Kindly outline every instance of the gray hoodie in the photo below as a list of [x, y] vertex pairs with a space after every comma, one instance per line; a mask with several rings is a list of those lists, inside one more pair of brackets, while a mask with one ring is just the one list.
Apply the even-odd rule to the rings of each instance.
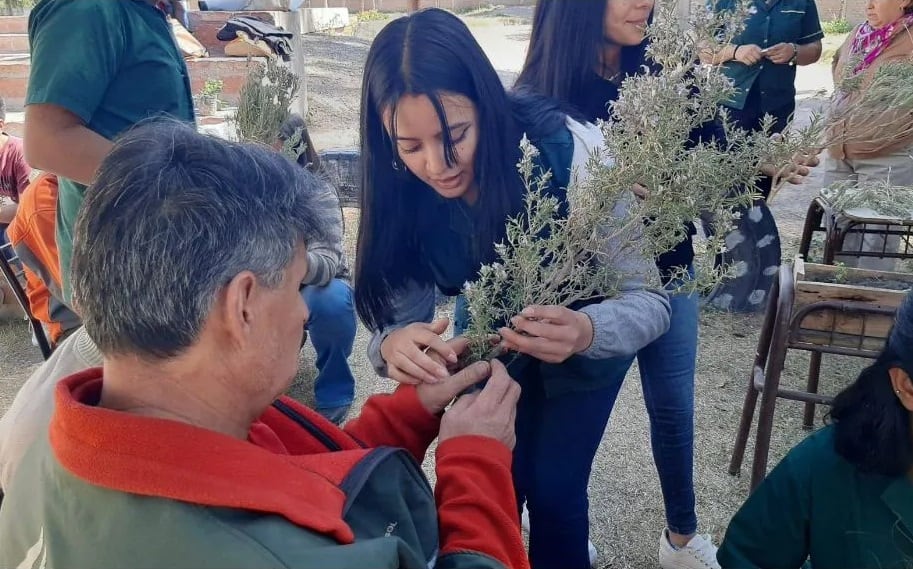
[[307, 254], [308, 269], [303, 284], [310, 286], [325, 286], [335, 278], [347, 280], [349, 276], [348, 264], [343, 249], [344, 224], [339, 199], [335, 189], [331, 183], [327, 182], [321, 185], [322, 191], [316, 204], [324, 213], [325, 218], [330, 222], [327, 232], [329, 239], [325, 242], [308, 243]]

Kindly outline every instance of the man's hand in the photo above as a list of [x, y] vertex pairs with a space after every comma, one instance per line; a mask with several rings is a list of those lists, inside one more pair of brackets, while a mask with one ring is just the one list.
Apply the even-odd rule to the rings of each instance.
[[449, 319], [443, 318], [430, 324], [424, 323], [414, 323], [390, 333], [380, 346], [380, 353], [387, 365], [388, 376], [398, 382], [407, 384], [434, 383], [445, 380], [450, 374], [441, 360], [451, 363], [456, 363], [458, 354], [452, 347], [439, 336], [445, 332], [449, 324]]
[[502, 327], [499, 331], [504, 341], [503, 345], [506, 349], [526, 354], [548, 363], [561, 363], [574, 355], [587, 349], [592, 344], [594, 333], [592, 321], [586, 314], [558, 306], [529, 306], [511, 320], [514, 330]]
[[797, 55], [798, 49], [794, 44], [788, 43], [779, 43], [764, 50], [764, 55], [767, 59], [776, 64], [784, 64], [788, 63]]
[[753, 66], [762, 60], [764, 56], [760, 47], [754, 44], [739, 45], [734, 54], [735, 60], [748, 66]]
[[494, 360], [491, 364], [491, 377], [485, 387], [480, 392], [462, 396], [454, 404], [444, 415], [441, 424], [439, 439], [441, 443], [455, 437], [472, 435], [492, 438], [502, 443], [512, 450], [516, 442], [515, 423], [517, 403], [521, 392], [520, 386], [510, 378], [503, 364]]
[[491, 365], [487, 362], [476, 362], [444, 380], [436, 384], [424, 383], [416, 387], [418, 397], [423, 406], [429, 413], [434, 414], [440, 413], [452, 402], [455, 397], [465, 390], [489, 378], [491, 374]]

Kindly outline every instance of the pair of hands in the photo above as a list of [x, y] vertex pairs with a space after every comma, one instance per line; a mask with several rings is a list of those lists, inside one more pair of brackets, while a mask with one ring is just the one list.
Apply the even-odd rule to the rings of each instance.
[[515, 424], [517, 404], [521, 393], [520, 387], [508, 374], [504, 365], [497, 361], [490, 362], [477, 362], [439, 382], [419, 384], [416, 389], [420, 401], [426, 410], [433, 414], [440, 413], [463, 391], [487, 379], [487, 383], [481, 391], [461, 396], [443, 415], [439, 432], [439, 441], [443, 442], [449, 439], [462, 436], [479, 436], [495, 439], [512, 451], [516, 443]]
[[748, 66], [752, 66], [758, 63], [765, 58], [776, 64], [784, 64], [788, 63], [792, 60], [795, 53], [793, 45], [789, 43], [779, 43], [765, 50], [754, 44], [745, 44], [739, 46], [734, 55], [735, 60]]
[[[450, 320], [443, 318], [430, 323], [414, 323], [390, 333], [380, 347], [381, 355], [386, 363], [389, 377], [401, 383], [411, 384], [436, 383], [447, 379], [455, 368], [461, 355], [468, 347], [468, 341], [463, 338], [456, 338], [447, 342], [440, 337], [447, 329]], [[557, 306], [530, 306], [511, 320], [512, 328], [501, 328], [499, 342], [503, 349], [526, 354], [549, 363], [559, 363], [588, 348], [592, 342], [594, 333], [592, 322], [586, 314]]]

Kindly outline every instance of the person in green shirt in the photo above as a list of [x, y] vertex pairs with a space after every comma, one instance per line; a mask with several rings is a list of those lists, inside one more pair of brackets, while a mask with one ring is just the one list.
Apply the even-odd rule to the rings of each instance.
[[722, 569], [795, 569], [805, 566], [814, 569], [908, 569], [913, 566], [913, 384], [913, 297], [911, 293], [898, 311], [896, 322], [885, 349], [873, 365], [864, 370], [855, 382], [837, 396], [829, 416], [830, 424], [795, 447], [769, 475], [732, 519], [717, 557]]
[[192, 92], [187, 68], [165, 16], [172, 9], [171, 0], [41, 0], [30, 13], [28, 30], [31, 52], [31, 62], [25, 121], [25, 157], [33, 167], [56, 174], [59, 178], [57, 232], [64, 298], [70, 300], [70, 262], [75, 219], [82, 203], [86, 185], [91, 183], [102, 160], [109, 152], [114, 138], [144, 119], [165, 115], [186, 122], [194, 122]]

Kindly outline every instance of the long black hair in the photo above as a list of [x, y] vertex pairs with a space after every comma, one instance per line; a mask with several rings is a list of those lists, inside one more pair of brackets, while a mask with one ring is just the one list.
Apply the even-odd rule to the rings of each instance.
[[[593, 78], [599, 74], [601, 64], [600, 55], [610, 41], [605, 37], [604, 24], [608, 0], [538, 0], [535, 10], [528, 53], [522, 70], [515, 84], [517, 90], [536, 92], [577, 108], [583, 108]], [[621, 51], [621, 73], [626, 76], [642, 72], [644, 68], [647, 39], [637, 46], [622, 46]]]
[[479, 129], [475, 160], [475, 172], [479, 193], [478, 203], [474, 207], [478, 261], [487, 262], [494, 258], [493, 244], [503, 240], [506, 218], [517, 213], [522, 206], [524, 187], [515, 167], [520, 157], [519, 142], [523, 130], [517, 118], [516, 106], [509, 98], [495, 70], [465, 24], [457, 17], [445, 11], [431, 8], [392, 21], [376, 37], [369, 51], [365, 67], [361, 108], [361, 214], [358, 238], [355, 284], [355, 304], [361, 320], [374, 331], [392, 322], [392, 295], [409, 281], [430, 282], [431, 276], [422, 258], [416, 231], [416, 195], [433, 191], [402, 166], [396, 149], [395, 136], [387, 132], [383, 122], [383, 113], [388, 110], [395, 112], [398, 101], [406, 95], [426, 95], [434, 106], [441, 122], [446, 161], [451, 165], [457, 159], [441, 100], [441, 95], [454, 94], [468, 98], [476, 107]]
[[911, 413], [901, 402], [894, 390], [889, 373], [892, 368], [900, 368], [913, 377], [913, 292], [907, 297], [898, 311], [895, 323], [886, 346], [874, 364], [863, 370], [855, 382], [844, 390], [836, 397], [828, 418], [835, 426], [835, 448], [838, 454], [864, 472], [894, 477], [906, 474], [913, 468], [913, 432], [911, 428]]

